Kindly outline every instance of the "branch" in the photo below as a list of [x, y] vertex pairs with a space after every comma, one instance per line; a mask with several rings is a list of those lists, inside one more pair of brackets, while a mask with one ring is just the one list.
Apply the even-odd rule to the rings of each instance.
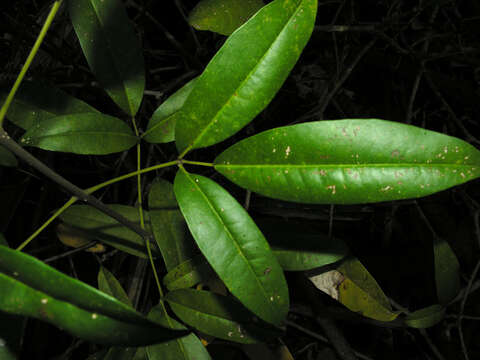
[[2, 129], [0, 129], [0, 144], [15, 154], [19, 158], [62, 187], [68, 192], [82, 201], [94, 207], [105, 214], [116, 220], [142, 237], [145, 241], [149, 241], [153, 240], [151, 234], [143, 229], [138, 225], [119, 214], [91, 195], [90, 195], [58, 174], [32, 155], [19, 145]]

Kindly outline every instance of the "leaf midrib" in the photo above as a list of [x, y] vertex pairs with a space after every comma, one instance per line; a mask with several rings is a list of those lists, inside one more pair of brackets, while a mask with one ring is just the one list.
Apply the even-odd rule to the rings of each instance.
[[293, 13], [288, 19], [285, 23], [282, 29], [272, 41], [267, 49], [264, 53], [260, 58], [256, 64], [248, 73], [245, 77], [228, 98], [215, 114], [211, 120], [192, 142], [191, 142], [182, 153], [183, 156], [198, 143], [208, 131], [216, 122], [216, 120], [235, 96], [233, 95], [237, 92], [242, 88], [247, 81], [249, 81], [253, 74], [262, 62], [263, 60], [270, 51], [280, 36], [285, 30], [287, 26], [303, 5], [304, 0], [300, 0], [296, 9]]
[[66, 131], [68, 132], [63, 132], [59, 133], [43, 135], [35, 136], [35, 134], [30, 135], [30, 139], [40, 139], [52, 137], [67, 136], [89, 135], [113, 135], [123, 137], [137, 138], [134, 135], [126, 133], [107, 131]]
[[119, 68], [117, 63], [115, 60], [114, 52], [112, 50], [113, 48], [109, 37], [105, 36], [104, 25], [101, 18], [100, 13], [94, 3], [94, 1], [89, 1], [96, 15], [96, 17], [100, 26], [101, 33], [107, 45], [109, 56], [112, 62], [114, 68], [118, 75], [121, 80], [121, 85], [123, 89], [123, 94], [128, 105], [131, 115], [133, 112], [133, 107], [128, 95], [128, 90], [125, 83], [123, 75]]
[[353, 164], [331, 164], [319, 163], [317, 164], [227, 164], [214, 164], [215, 168], [315, 168], [319, 167], [330, 168], [376, 168], [381, 167], [386, 168], [390, 167], [395, 168], [427, 167], [428, 168], [443, 167], [447, 168], [452, 167], [475, 167], [480, 165], [480, 164], [469, 164], [441, 163], [443, 164], [435, 163], [387, 163]]
[[256, 281], [258, 283], [264, 294], [264, 298], [268, 300], [266, 302], [271, 310], [275, 310], [272, 305], [272, 304], [268, 302], [269, 298], [268, 293], [259, 278], [256, 274], [249, 260], [245, 257], [244, 253], [235, 239], [235, 238], [216, 210], [215, 208], [199, 185], [191, 178], [191, 174], [187, 173], [185, 174], [190, 181], [198, 190], [220, 223], [222, 224], [225, 231], [231, 239], [236, 248], [237, 248], [238, 252], [245, 261], [248, 267], [253, 274]]

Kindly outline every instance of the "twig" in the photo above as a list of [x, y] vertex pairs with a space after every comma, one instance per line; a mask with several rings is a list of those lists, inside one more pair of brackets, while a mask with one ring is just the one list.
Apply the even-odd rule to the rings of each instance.
[[377, 38], [374, 38], [360, 51], [350, 65], [344, 72], [340, 79], [336, 82], [331, 91], [328, 91], [328, 87], [324, 92], [317, 106], [316, 106], [306, 114], [301, 117], [295, 122], [299, 122], [307, 119], [313, 117], [314, 114], [318, 114], [318, 119], [323, 119], [324, 112], [333, 97], [349, 77], [354, 69], [367, 52], [370, 50], [377, 40]]
[[152, 235], [136, 224], [119, 214], [91, 195], [87, 193], [58, 174], [32, 155], [19, 145], [2, 129], [0, 131], [0, 145], [2, 145], [12, 152], [21, 159], [50, 179], [61, 186], [71, 194], [80, 200], [94, 207], [100, 211], [116, 220], [120, 223], [139, 235], [146, 241], [153, 241]]
[[346, 339], [337, 327], [333, 319], [324, 317], [320, 312], [324, 305], [315, 288], [311, 282], [302, 274], [297, 275], [297, 282], [301, 288], [303, 288], [306, 296], [310, 304], [310, 306], [315, 315], [315, 319], [325, 333], [329, 341], [339, 356], [343, 360], [356, 360], [357, 358]]
[[480, 141], [469, 132], [458, 118], [453, 110], [449, 104], [445, 99], [427, 71], [424, 75], [428, 85], [443, 105], [452, 119], [458, 127], [464, 134], [469, 142], [473, 143], [480, 144]]
[[480, 261], [478, 261], [473, 271], [469, 281], [463, 298], [460, 307], [457, 324], [462, 351], [464, 356], [465, 360], [469, 360], [468, 350], [467, 349], [464, 340], [462, 328], [462, 320], [466, 302], [472, 286], [474, 280], [477, 276], [480, 269]]
[[[291, 321], [287, 320], [285, 321], [287, 325], [296, 329], [310, 336], [327, 344], [330, 344], [329, 340], [323, 336]], [[365, 355], [354, 350], [353, 351], [354, 353], [358, 358], [366, 360], [373, 360], [373, 359]]]
[[94, 240], [84, 245], [74, 249], [70, 250], [58, 255], [43, 260], [44, 263], [47, 263], [52, 262], [57, 260], [74, 254], [90, 248], [96, 245], [98, 241]]

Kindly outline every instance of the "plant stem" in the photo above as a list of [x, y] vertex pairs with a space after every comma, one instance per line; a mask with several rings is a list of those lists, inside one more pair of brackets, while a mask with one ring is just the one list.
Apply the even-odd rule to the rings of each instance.
[[[89, 188], [83, 191], [87, 194], [90, 194], [100, 189], [112, 184], [120, 181], [134, 176], [161, 168], [170, 166], [175, 165], [179, 162], [175, 161], [172, 161], [166, 163], [160, 164], [147, 168], [120, 176]], [[38, 229], [26, 240], [21, 244], [17, 250], [21, 250], [27, 245], [48, 225], [79, 199], [76, 196], [72, 197], [58, 210]]]
[[61, 176], [40, 161], [20, 146], [2, 129], [0, 129], [0, 145], [2, 145], [12, 152], [24, 161], [44, 175], [65, 189], [77, 198], [96, 208], [100, 211], [113, 218], [139, 235], [147, 241], [149, 241], [153, 236], [136, 224], [116, 212], [94, 197], [84, 191]]
[[29, 237], [19, 246], [18, 246], [16, 250], [21, 250], [27, 245], [39, 234], [54, 220], [72, 205], [79, 199], [76, 197], [72, 197], [59, 209], [45, 222]]
[[203, 166], [213, 167], [214, 165], [213, 163], [199, 162], [195, 161], [183, 160], [182, 161], [183, 164], [187, 164]]
[[[143, 212], [142, 187], [141, 186], [141, 172], [140, 174], [141, 166], [141, 147], [139, 142], [137, 145], [137, 183], [138, 199], [140, 220], [141, 226], [143, 230], [145, 228]], [[156, 270], [151, 251], [150, 244], [147, 239], [145, 243], [150, 265], [151, 263], [152, 270], [159, 293], [160, 297], [163, 297], [163, 294], [158, 275]], [[138, 129], [136, 125], [135, 119], [133, 117], [132, 121], [134, 128], [135, 133], [138, 138], [139, 135]]]
[[42, 43], [45, 36], [58, 10], [61, 5], [63, 0], [55, 1], [39, 34], [22, 68], [5, 101], [5, 102], [0, 110], [0, 127], [3, 128], [3, 123], [5, 116], [12, 101], [22, 81]]

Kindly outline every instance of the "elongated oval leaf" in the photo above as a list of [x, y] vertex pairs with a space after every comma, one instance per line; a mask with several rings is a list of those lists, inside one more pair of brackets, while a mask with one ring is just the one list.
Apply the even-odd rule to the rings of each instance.
[[264, 237], [248, 214], [242, 207], [229, 193], [216, 183], [209, 179], [199, 175], [186, 173], [183, 169], [177, 173], [174, 184], [175, 195], [192, 234], [204, 256], [233, 295], [239, 299], [245, 307], [267, 322], [278, 324], [284, 319], [289, 307], [288, 288], [281, 268]]
[[134, 116], [137, 112], [143, 97], [145, 82], [143, 52], [123, 5], [121, 0], [68, 0], [68, 7], [71, 20], [83, 51], [91, 70], [96, 77], [116, 104], [129, 115]]
[[4, 147], [0, 145], [0, 166], [15, 167], [19, 164], [15, 156], [9, 150]]
[[304, 203], [334, 203], [341, 204], [364, 203], [422, 197], [477, 178], [480, 173], [480, 152], [468, 143], [453, 137], [404, 124], [374, 119], [341, 120], [313, 122], [273, 129], [246, 139], [232, 146], [215, 159], [215, 169], [240, 186], [273, 198]]
[[239, 303], [228, 297], [212, 293], [212, 292], [189, 289], [183, 289], [168, 293], [165, 298], [177, 316], [185, 323], [208, 335], [223, 339], [240, 343], [254, 343], [264, 341], [270, 338], [277, 337], [282, 335], [281, 331], [268, 331], [255, 324], [256, 318]]
[[427, 328], [433, 326], [439, 322], [444, 319], [445, 313], [445, 308], [438, 304], [436, 304], [431, 306], [421, 309], [409, 314], [404, 320], [406, 325], [413, 328]]
[[34, 317], [51, 323], [68, 331], [74, 335], [93, 342], [106, 344], [137, 345], [144, 345], [172, 339], [183, 334], [164, 327], [147, 319], [130, 307], [84, 283], [65, 275], [30, 256], [0, 245], [0, 286], [2, 293], [0, 300], [0, 310], [9, 313]]
[[97, 279], [98, 279], [98, 286], [99, 290], [115, 298], [125, 304], [129, 306], [134, 307], [133, 306], [125, 291], [118, 280], [116, 278], [109, 270], [102, 266], [99, 271]]
[[102, 114], [90, 113], [82, 113], [55, 117], [43, 121], [27, 131], [21, 139], [21, 143], [26, 146], [33, 146], [46, 150], [68, 152], [79, 154], [91, 154], [100, 155], [109, 154], [126, 150], [133, 146], [138, 142], [136, 137], [126, 123], [117, 118]]
[[[57, 88], [38, 81], [23, 81], [14, 98], [9, 108], [7, 115], [8, 120], [9, 120], [25, 130], [27, 130], [39, 124], [44, 120], [61, 115], [65, 115], [91, 112], [98, 113], [97, 110], [86, 103], [72, 96]], [[7, 92], [0, 92], [0, 103], [3, 103], [3, 99], [7, 97]]]
[[[144, 241], [139, 235], [98, 210], [86, 205], [76, 205], [70, 207], [60, 215], [60, 219], [77, 230], [82, 230], [93, 239], [97, 239], [120, 250], [139, 257], [147, 258], [147, 253]], [[123, 205], [113, 204], [108, 206], [131, 221], [140, 224], [138, 208]], [[160, 255], [158, 248], [153, 243], [151, 245], [152, 254], [155, 258]], [[144, 212], [144, 216], [148, 217], [148, 213]], [[146, 224], [148, 229], [149, 224], [148, 220]]]
[[201, 282], [207, 282], [208, 280], [216, 275], [206, 259], [200, 254], [191, 259], [184, 261], [167, 273], [163, 279], [163, 282], [170, 291], [177, 289], [189, 288]]
[[192, 91], [197, 78], [194, 78], [173, 94], [164, 102], [160, 105], [154, 113], [148, 124], [147, 131], [144, 133], [142, 138], [151, 143], [163, 143], [170, 142], [175, 140], [175, 128], [177, 116], [175, 115], [181, 108]]
[[149, 207], [149, 213], [152, 225], [152, 231], [165, 263], [168, 272], [194, 255], [195, 250], [193, 241], [189, 235], [186, 223], [179, 209], [173, 190], [173, 185], [165, 180], [161, 179], [157, 179], [153, 184], [150, 191], [148, 199]]
[[327, 265], [338, 261], [345, 257], [349, 250], [345, 243], [341, 239], [330, 238], [304, 226], [278, 221], [268, 221], [264, 220], [257, 223], [264, 234], [280, 264], [284, 270], [291, 271], [303, 271]]
[[433, 241], [434, 253], [435, 275], [436, 290], [439, 303], [446, 306], [450, 301], [454, 299], [460, 290], [460, 264], [454, 252], [446, 240], [435, 236]]
[[[211, 360], [211, 357], [203, 345], [195, 334], [191, 333], [191, 334], [169, 341], [147, 347], [148, 360]], [[169, 328], [180, 330], [185, 330], [184, 326], [169, 316], [161, 305], [158, 305], [151, 310], [148, 316], [149, 318], [158, 322]]]
[[181, 152], [214, 144], [231, 136], [253, 119], [270, 101], [281, 86], [300, 55], [312, 32], [316, 14], [317, 0], [276, 0], [264, 7], [237, 31], [230, 36], [208, 65], [196, 82], [195, 86], [178, 115], [175, 133], [177, 149]]
[[230, 35], [236, 29], [245, 22], [264, 5], [263, 0], [201, 0], [189, 14], [189, 23], [195, 28], [199, 30], [208, 30], [225, 35]]

